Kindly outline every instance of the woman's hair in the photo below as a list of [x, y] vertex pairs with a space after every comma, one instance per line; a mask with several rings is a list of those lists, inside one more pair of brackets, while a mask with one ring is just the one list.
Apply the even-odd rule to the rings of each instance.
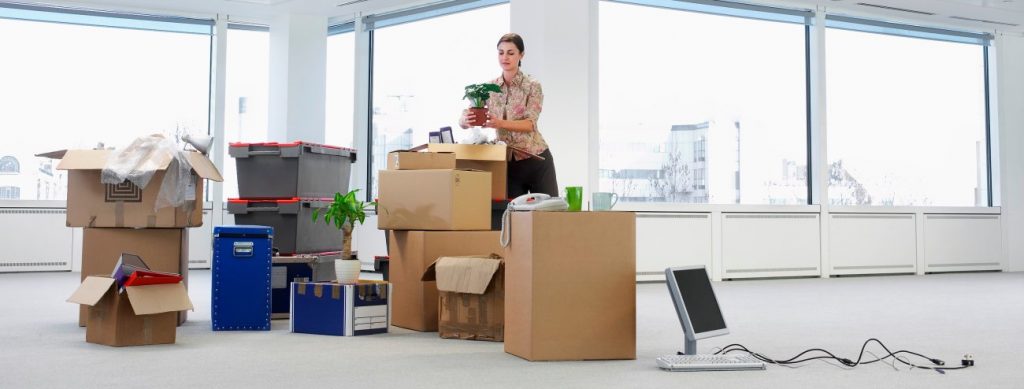
[[[499, 45], [504, 42], [513, 43], [517, 48], [521, 54], [525, 52], [525, 45], [523, 40], [521, 36], [515, 33], [507, 33], [500, 38], [496, 45]], [[518, 67], [522, 67], [522, 63], [520, 59]]]

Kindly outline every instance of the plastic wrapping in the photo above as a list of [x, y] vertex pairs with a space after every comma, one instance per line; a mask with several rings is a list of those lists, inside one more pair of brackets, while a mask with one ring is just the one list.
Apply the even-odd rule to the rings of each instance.
[[177, 207], [195, 202], [195, 181], [191, 173], [192, 167], [187, 158], [186, 151], [178, 149], [174, 141], [158, 134], [138, 138], [125, 148], [111, 153], [101, 174], [101, 182], [105, 184], [117, 184], [128, 181], [142, 189], [146, 188], [155, 173], [163, 167], [161, 162], [170, 158], [154, 208]]

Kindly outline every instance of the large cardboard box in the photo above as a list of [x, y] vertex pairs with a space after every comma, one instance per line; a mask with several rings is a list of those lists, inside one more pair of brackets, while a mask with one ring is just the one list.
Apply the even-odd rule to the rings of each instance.
[[[110, 275], [121, 254], [125, 252], [140, 256], [151, 270], [181, 274], [187, 288], [188, 270], [188, 231], [184, 229], [140, 229], [118, 228], [84, 228], [83, 232], [82, 255], [82, 281], [92, 275]], [[88, 307], [84, 306], [80, 309], [79, 326], [86, 326]], [[177, 313], [179, 325], [186, 320], [186, 312]]]
[[293, 282], [290, 287], [291, 293], [292, 315], [290, 326], [291, 332], [341, 336], [354, 336], [387, 333], [390, 325], [389, 283], [382, 281], [361, 280], [356, 284], [340, 284], [333, 282]]
[[[147, 162], [156, 172], [145, 188], [141, 189], [127, 181], [120, 184], [104, 184], [100, 182], [101, 172], [113, 150], [69, 150], [64, 153], [56, 169], [68, 171], [67, 221], [68, 227], [110, 227], [165, 228], [196, 227], [202, 225], [203, 179], [221, 182], [222, 177], [211, 161], [198, 152], [187, 152], [187, 158], [193, 169], [192, 179], [187, 190], [195, 193], [195, 200], [180, 207], [167, 207], [155, 209], [156, 200], [161, 188], [166, 168], [174, 158], [168, 153], [154, 153]], [[49, 155], [59, 157], [59, 153]]]
[[184, 285], [181, 283], [125, 287], [124, 292], [119, 291], [114, 278], [94, 276], [85, 279], [80, 286], [67, 301], [85, 306], [90, 306], [86, 332], [86, 342], [114, 346], [130, 346], [175, 343], [176, 337], [177, 311], [189, 310], [193, 308]]
[[444, 169], [446, 170], [384, 170], [379, 172], [379, 184], [377, 208], [378, 220], [378, 228], [384, 230], [488, 230], [491, 226], [491, 203], [488, 197], [490, 177], [488, 172]]
[[635, 214], [629, 212], [514, 212], [511, 217], [511, 239], [509, 249], [506, 253], [505, 351], [528, 360], [600, 360], [636, 358]]
[[438, 331], [438, 308], [439, 296], [436, 283], [432, 281], [422, 281], [422, 277], [428, 266], [441, 257], [450, 256], [489, 255], [493, 253], [501, 254], [503, 249], [499, 242], [500, 231], [389, 231], [389, 281], [394, 285], [392, 307], [392, 325], [419, 331]]
[[457, 168], [486, 171], [491, 173], [491, 200], [507, 200], [507, 163], [510, 153], [506, 145], [478, 145], [456, 144], [429, 144], [427, 149], [431, 152], [449, 152], [455, 154]]
[[437, 169], [456, 169], [456, 164], [455, 153], [401, 151], [388, 152], [387, 163], [387, 170], [414, 170]]
[[486, 257], [477, 256], [465, 257], [442, 257], [429, 267], [423, 277], [423, 281], [435, 281], [439, 292], [439, 311], [438, 330], [440, 338], [495, 341], [501, 342], [504, 338], [504, 281], [501, 257], [496, 255]]

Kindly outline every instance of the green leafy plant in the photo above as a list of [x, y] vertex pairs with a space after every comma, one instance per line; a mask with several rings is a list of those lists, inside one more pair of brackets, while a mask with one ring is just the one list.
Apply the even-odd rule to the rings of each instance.
[[313, 222], [318, 222], [322, 216], [323, 221], [329, 225], [333, 225], [343, 232], [343, 238], [342, 259], [351, 259], [351, 242], [353, 228], [357, 223], [362, 224], [366, 217], [364, 208], [368, 205], [373, 206], [375, 202], [364, 202], [357, 199], [356, 195], [358, 188], [343, 195], [339, 192], [335, 194], [334, 199], [327, 207], [314, 209], [312, 214]]
[[465, 87], [465, 94], [463, 99], [469, 99], [473, 105], [474, 108], [483, 108], [490, 96], [490, 92], [500, 93], [501, 89], [498, 85], [491, 83], [483, 83], [481, 84], [472, 84]]

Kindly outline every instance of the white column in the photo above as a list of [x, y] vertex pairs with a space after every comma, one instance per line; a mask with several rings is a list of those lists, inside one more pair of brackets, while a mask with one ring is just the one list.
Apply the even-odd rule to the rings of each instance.
[[820, 208], [820, 270], [822, 278], [830, 277], [831, 265], [829, 254], [829, 224], [830, 220], [829, 211], [830, 202], [828, 194], [829, 161], [827, 155], [827, 103], [826, 94], [827, 90], [826, 79], [826, 34], [825, 23], [826, 9], [819, 6], [816, 13], [814, 23], [811, 27], [810, 40], [810, 80], [811, 88], [810, 92], [811, 112], [810, 130], [811, 138], [809, 143], [811, 156], [810, 164], [812, 188], [810, 188], [811, 204], [818, 204]]
[[1024, 112], [1020, 109], [1024, 104], [1024, 75], [1018, 70], [1024, 68], [1024, 38], [1018, 34], [1000, 34], [996, 39], [995, 47], [997, 60], [995, 68], [998, 73], [996, 88], [996, 111], [999, 115], [993, 117], [993, 131], [998, 131], [998, 144], [992, 146], [998, 148], [999, 161], [992, 161], [999, 164], [999, 193], [998, 198], [1003, 220], [1003, 239], [1008, 265], [1003, 268], [1012, 271], [1024, 271], [1024, 241], [1018, 238], [1024, 234]]
[[355, 60], [353, 80], [354, 84], [353, 141], [353, 147], [357, 149], [357, 162], [352, 166], [350, 188], [361, 190], [362, 198], [368, 195], [367, 180], [368, 166], [373, 166], [369, 163], [372, 152], [369, 141], [372, 135], [369, 130], [370, 94], [370, 32], [365, 30], [362, 16], [356, 18], [354, 29], [355, 38], [354, 51]]
[[[219, 170], [223, 172], [227, 157], [224, 152], [225, 144], [226, 71], [227, 19], [218, 17], [214, 28], [213, 47], [212, 53], [213, 61], [211, 80], [212, 80], [210, 102], [211, 106], [210, 113], [210, 132], [214, 137], [214, 144], [209, 156]], [[223, 224], [223, 183], [210, 181], [209, 189], [212, 202], [211, 223], [215, 226]]]
[[545, 100], [538, 127], [548, 143], [554, 157], [559, 187], [584, 185], [585, 198], [589, 199], [589, 193], [595, 191], [597, 168], [597, 49], [597, 0], [556, 1], [538, 0], [511, 0], [511, 31], [521, 35], [525, 42], [524, 72], [533, 76], [542, 83]]
[[324, 141], [326, 92], [326, 48], [327, 18], [322, 16], [294, 14], [284, 14], [273, 18], [270, 25], [270, 58], [269, 117], [268, 140], [285, 142], [299, 140], [322, 143]]

